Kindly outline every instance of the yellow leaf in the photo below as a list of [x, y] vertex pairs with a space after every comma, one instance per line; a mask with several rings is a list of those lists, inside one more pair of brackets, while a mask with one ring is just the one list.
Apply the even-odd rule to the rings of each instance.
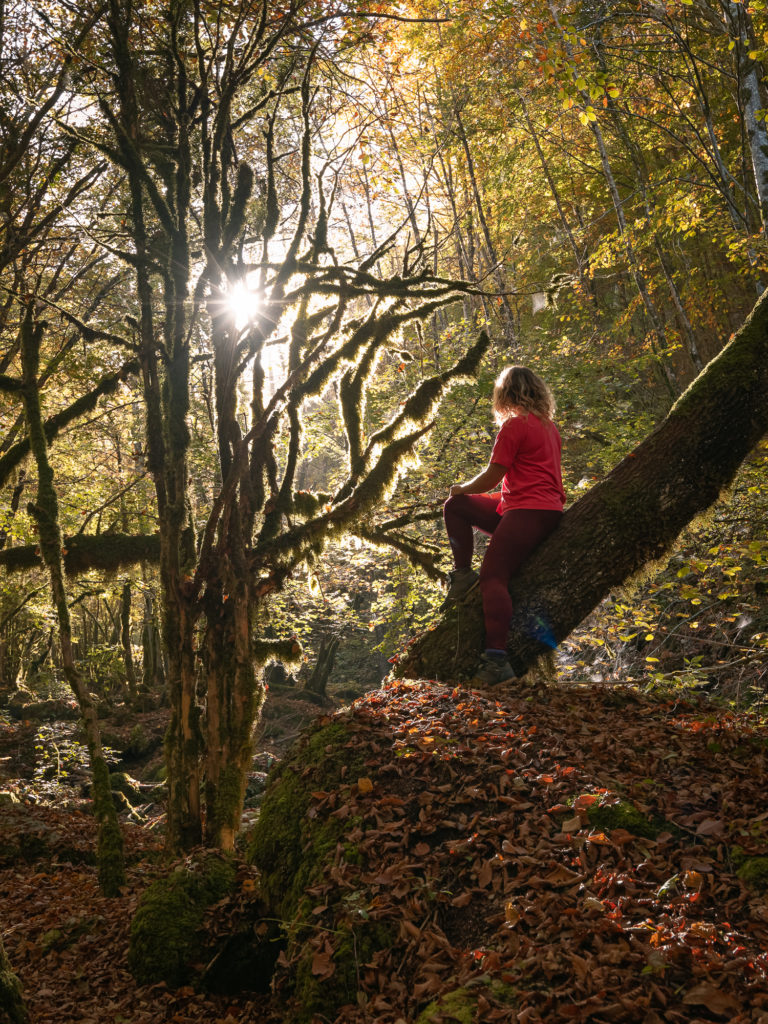
[[366, 777], [360, 777], [357, 781], [358, 792], [363, 795], [367, 795], [373, 792], [373, 784], [370, 778]]
[[507, 924], [513, 927], [520, 921], [520, 914], [513, 901], [509, 900], [505, 905], [505, 917]]

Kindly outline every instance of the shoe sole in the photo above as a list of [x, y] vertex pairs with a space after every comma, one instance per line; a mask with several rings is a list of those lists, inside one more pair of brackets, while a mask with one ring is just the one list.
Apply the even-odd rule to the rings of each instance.
[[517, 680], [517, 676], [513, 675], [503, 679], [493, 680], [495, 681], [483, 680], [476, 677], [470, 681], [470, 685], [480, 688], [484, 688], [489, 687], [494, 688]]
[[479, 585], [479, 579], [477, 579], [464, 591], [458, 597], [445, 598], [437, 610], [443, 612], [448, 610], [451, 606], [461, 604], [467, 599], [467, 597], [475, 591]]

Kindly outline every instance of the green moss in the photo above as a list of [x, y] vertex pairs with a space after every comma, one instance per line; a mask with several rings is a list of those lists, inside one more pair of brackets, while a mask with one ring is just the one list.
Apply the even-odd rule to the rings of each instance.
[[592, 805], [587, 812], [588, 820], [593, 827], [603, 830], [610, 830], [621, 828], [633, 834], [655, 839], [659, 832], [660, 828], [644, 815], [630, 802], [622, 799], [614, 803], [600, 803]]
[[28, 1018], [23, 1002], [21, 985], [17, 977], [12, 971], [3, 946], [0, 939], [0, 1020], [6, 1021], [10, 1024], [25, 1024]]
[[290, 1018], [291, 1024], [308, 1024], [318, 1018], [332, 1020], [336, 1018], [341, 1007], [357, 1001], [357, 994], [360, 989], [360, 974], [364, 966], [371, 961], [376, 953], [391, 946], [397, 937], [393, 927], [380, 922], [360, 919], [354, 922], [344, 922], [332, 933], [334, 973], [330, 978], [320, 980], [312, 971], [314, 950], [309, 949], [297, 965], [295, 975], [295, 1008]]
[[77, 942], [82, 936], [93, 932], [98, 928], [103, 927], [105, 922], [103, 917], [90, 917], [74, 918], [67, 920], [62, 927], [51, 929], [44, 933], [40, 941], [41, 950], [44, 955], [54, 950], [59, 951], [67, 948]]
[[239, 820], [239, 815], [242, 808], [243, 790], [243, 779], [238, 765], [227, 765], [222, 768], [217, 785], [206, 787], [206, 811], [207, 815], [206, 834], [212, 838], [218, 836], [221, 829], [231, 826]]
[[[322, 926], [313, 911], [316, 904], [305, 891], [325, 878], [330, 865], [340, 860], [358, 864], [364, 859], [356, 841], [346, 839], [351, 830], [362, 827], [362, 818], [338, 813], [344, 802], [344, 790], [365, 773], [365, 748], [344, 722], [337, 719], [312, 730], [270, 777], [259, 819], [250, 839], [248, 857], [261, 870], [261, 890], [274, 915], [283, 920], [289, 960], [298, 954], [297, 967], [286, 980], [294, 997], [290, 1021], [305, 1024], [317, 1016], [333, 1020], [341, 1006], [355, 1001], [359, 985], [358, 972], [380, 949], [389, 948], [396, 938], [391, 927], [369, 919], [366, 907], [350, 902], [349, 895], [332, 907], [327, 936], [333, 950], [334, 973], [323, 981], [311, 972], [315, 950], [301, 945]], [[312, 815], [313, 792], [338, 793], [336, 812], [330, 807]]]
[[141, 799], [141, 793], [136, 782], [126, 772], [112, 772], [109, 776], [110, 786], [112, 791], [121, 793], [132, 803], [138, 803]]
[[768, 891], [768, 856], [753, 856], [743, 860], [737, 872], [739, 878], [749, 886], [756, 889], [761, 892]]
[[432, 1001], [415, 1020], [414, 1024], [433, 1024], [433, 1021], [442, 1021], [447, 1017], [464, 1024], [471, 1024], [476, 1019], [478, 990], [482, 986], [484, 996], [488, 997], [505, 1006], [513, 1006], [516, 1001], [516, 992], [512, 987], [497, 980], [482, 978], [476, 983], [471, 983], [466, 986], [452, 991]]
[[202, 939], [199, 933], [207, 907], [225, 897], [234, 887], [236, 871], [232, 861], [220, 854], [208, 854], [197, 862], [178, 869], [153, 883], [143, 895], [131, 925], [128, 959], [129, 968], [140, 985], [164, 981], [174, 987], [182, 984], [190, 977], [190, 966], [202, 950]]
[[285, 922], [293, 918], [306, 887], [324, 871], [323, 861], [335, 848], [343, 836], [357, 821], [327, 815], [313, 819], [306, 816], [315, 791], [334, 791], [347, 780], [353, 783], [364, 770], [364, 761], [358, 747], [349, 750], [350, 732], [342, 722], [332, 722], [309, 733], [291, 755], [270, 774], [259, 818], [249, 840], [248, 857], [262, 872], [262, 895]]

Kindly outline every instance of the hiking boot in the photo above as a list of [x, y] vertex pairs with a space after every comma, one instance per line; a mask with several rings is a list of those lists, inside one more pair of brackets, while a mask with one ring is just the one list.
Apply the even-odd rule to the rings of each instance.
[[459, 602], [465, 598], [479, 583], [479, 575], [471, 568], [465, 569], [455, 569], [449, 573], [449, 587], [445, 598], [441, 607], [445, 608], [450, 604]]
[[480, 665], [471, 682], [475, 685], [481, 686], [493, 686], [513, 680], [517, 677], [505, 654], [486, 653], [481, 655]]

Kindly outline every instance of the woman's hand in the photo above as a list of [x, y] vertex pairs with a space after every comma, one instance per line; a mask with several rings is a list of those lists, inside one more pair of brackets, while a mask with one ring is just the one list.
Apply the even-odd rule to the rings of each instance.
[[449, 488], [449, 497], [466, 494], [470, 495], [489, 492], [502, 480], [507, 471], [506, 467], [496, 463], [490, 463], [486, 469], [464, 484], [454, 484]]

